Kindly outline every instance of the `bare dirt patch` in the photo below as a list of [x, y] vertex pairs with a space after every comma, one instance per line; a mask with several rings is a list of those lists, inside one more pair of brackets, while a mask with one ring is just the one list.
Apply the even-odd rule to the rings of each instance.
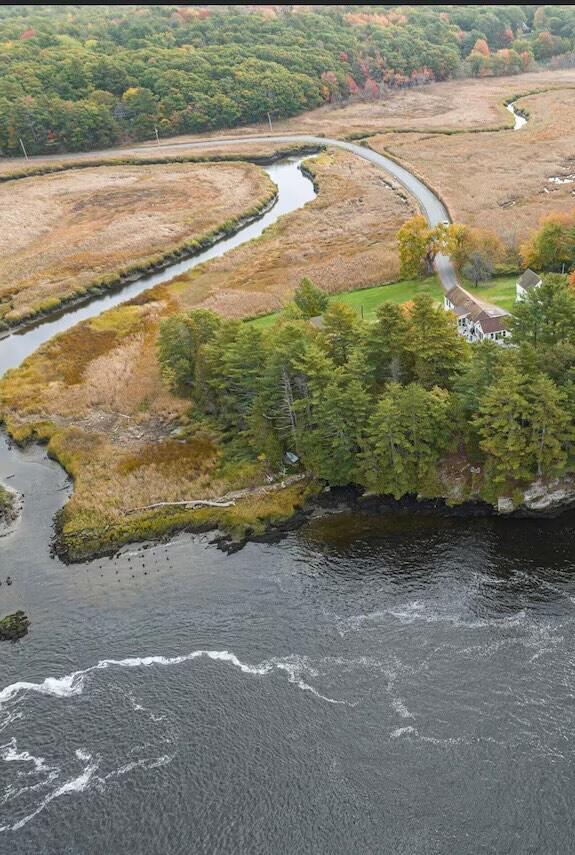
[[165, 164], [154, 166], [111, 166], [73, 170], [0, 184], [0, 203], [3, 227], [0, 233], [0, 317], [10, 323], [51, 308], [129, 266], [147, 264], [188, 240], [201, 238], [227, 220], [235, 220], [273, 194], [273, 184], [261, 169], [248, 162], [216, 164]]

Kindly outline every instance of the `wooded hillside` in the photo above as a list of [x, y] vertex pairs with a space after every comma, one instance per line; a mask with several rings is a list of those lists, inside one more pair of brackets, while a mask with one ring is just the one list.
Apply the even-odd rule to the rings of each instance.
[[480, 76], [517, 73], [537, 62], [571, 63], [575, 36], [575, 12], [567, 6], [290, 6], [39, 6], [4, 6], [0, 12], [0, 154], [22, 155], [21, 139], [29, 154], [92, 149], [154, 136], [156, 127], [161, 136], [208, 131], [265, 120], [269, 111], [273, 119], [287, 117], [323, 104], [353, 98], [378, 99], [390, 88], [417, 85], [458, 75]]

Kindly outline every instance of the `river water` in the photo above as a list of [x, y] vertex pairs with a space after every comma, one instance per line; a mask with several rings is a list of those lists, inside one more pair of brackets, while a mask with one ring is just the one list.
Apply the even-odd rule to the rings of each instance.
[[235, 234], [194, 256], [172, 265], [164, 270], [140, 278], [118, 290], [111, 291], [84, 304], [61, 312], [32, 324], [12, 335], [0, 340], [0, 375], [10, 368], [16, 367], [42, 344], [79, 322], [98, 315], [107, 310], [137, 296], [147, 289], [171, 279], [199, 265], [224, 254], [243, 244], [260, 236], [265, 229], [272, 225], [282, 216], [305, 205], [316, 197], [312, 182], [298, 169], [303, 158], [287, 158], [264, 168], [277, 187], [277, 200], [273, 207], [260, 218], [238, 230]]
[[128, 546], [116, 557], [67, 567], [49, 553], [53, 517], [70, 490], [65, 473], [38, 446], [17, 452], [0, 437], [0, 476], [24, 492], [26, 500], [20, 527], [0, 543], [0, 614], [23, 607], [33, 621], [28, 638], [0, 649], [0, 852], [57, 854], [270, 853], [567, 853], [573, 851], [575, 778], [575, 515], [555, 521], [481, 519], [465, 520], [391, 514], [379, 517], [325, 516], [274, 544], [250, 544], [236, 555], [224, 556], [204, 537], [180, 536], [166, 544]]
[[514, 118], [514, 126], [513, 130], [519, 130], [527, 124], [527, 118], [515, 109], [514, 102], [512, 102], [506, 105], [506, 109], [513, 114]]
[[[367, 518], [332, 516], [314, 522], [275, 545], [253, 544], [227, 557], [202, 538], [183, 535], [164, 545], [126, 548], [117, 558], [66, 567], [48, 554], [52, 515], [63, 501], [67, 483], [60, 468], [35, 447], [9, 459], [27, 499], [22, 525], [3, 545], [3, 559], [15, 582], [1, 587], [2, 611], [24, 607], [34, 623], [24, 642], [2, 646], [0, 705], [0, 851], [15, 853], [343, 853], [566, 853], [572, 851], [575, 780], [575, 565], [573, 517], [559, 521], [449, 520], [417, 516]], [[6, 448], [2, 447], [0, 465], [5, 472]]]

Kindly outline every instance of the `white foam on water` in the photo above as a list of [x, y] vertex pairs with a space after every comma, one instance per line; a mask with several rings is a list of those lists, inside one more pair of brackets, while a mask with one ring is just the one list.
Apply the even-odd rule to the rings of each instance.
[[128, 691], [126, 694], [132, 707], [135, 712], [143, 712], [147, 714], [150, 720], [157, 722], [164, 720], [166, 717], [164, 714], [158, 715], [142, 704], [137, 700], [132, 693]]
[[137, 768], [142, 768], [146, 770], [151, 770], [169, 764], [173, 759], [175, 755], [166, 754], [156, 758], [144, 758], [134, 761], [132, 761], [105, 775], [103, 779], [105, 781], [122, 776], [132, 771]]
[[18, 751], [16, 739], [13, 737], [9, 742], [4, 745], [0, 746], [0, 759], [6, 762], [32, 762], [35, 772], [41, 772], [50, 771], [52, 767], [47, 766], [45, 758], [32, 755], [27, 751]]
[[413, 719], [414, 716], [409, 710], [406, 706], [402, 698], [398, 697], [392, 698], [392, 706], [395, 711], [403, 718], [409, 718]]
[[83, 687], [83, 678], [86, 673], [94, 669], [88, 669], [85, 671], [78, 671], [60, 678], [47, 677], [42, 683], [35, 683], [24, 681], [19, 681], [6, 687], [0, 691], [0, 710], [3, 709], [5, 703], [8, 702], [23, 692], [32, 691], [43, 694], [61, 697], [69, 697], [76, 694], [81, 694]]
[[418, 736], [417, 730], [412, 726], [406, 726], [397, 728], [390, 734], [390, 738], [395, 739], [399, 738], [403, 736], [410, 735]]
[[[13, 737], [10, 741], [0, 747], [0, 760], [8, 763], [25, 764], [33, 764], [31, 769], [29, 765], [22, 768], [18, 767], [15, 778], [15, 783], [8, 784], [0, 799], [0, 805], [3, 805], [24, 793], [44, 788], [58, 778], [60, 771], [59, 767], [49, 765], [43, 757], [37, 757], [26, 750], [19, 751], [16, 739]], [[34, 783], [29, 783], [30, 779], [43, 776]], [[28, 783], [17, 787], [17, 782], [24, 781]]]
[[[18, 681], [0, 690], [0, 710], [4, 711], [4, 725], [23, 715], [7, 707], [23, 700], [31, 693], [65, 699], [81, 695], [86, 686], [89, 675], [98, 671], [109, 669], [160, 667], [172, 666], [203, 658], [228, 664], [238, 669], [241, 673], [253, 676], [265, 676], [275, 672], [286, 674], [288, 682], [330, 704], [348, 704], [347, 701], [330, 697], [321, 693], [303, 677], [318, 677], [318, 672], [306, 657], [298, 656], [271, 659], [254, 665], [243, 662], [233, 653], [226, 650], [196, 650], [187, 654], [169, 657], [161, 655], [100, 660], [97, 664], [59, 677], [47, 677], [40, 682]], [[174, 754], [166, 754], [156, 758], [147, 758], [131, 761], [102, 777], [96, 774], [100, 764], [100, 758], [96, 759], [87, 751], [80, 749], [76, 751], [76, 758], [85, 764], [81, 773], [63, 782], [44, 797], [33, 811], [13, 824], [0, 826], [0, 831], [18, 830], [39, 814], [54, 800], [64, 795], [83, 792], [94, 782], [103, 785], [107, 780], [120, 777], [137, 768], [153, 769], [171, 762]], [[61, 776], [61, 768], [47, 765], [45, 758], [35, 756], [29, 752], [19, 750], [15, 739], [11, 739], [7, 744], [0, 746], [0, 761], [33, 765], [28, 775], [43, 775], [42, 780], [26, 787], [8, 786], [3, 802], [12, 801], [21, 793], [49, 785]], [[133, 710], [150, 712], [131, 695]], [[165, 716], [152, 714], [153, 721], [162, 721]]]
[[4, 719], [0, 724], [0, 732], [6, 729], [10, 724], [19, 719], [23, 717], [23, 713], [16, 711], [11, 711], [6, 715]]
[[439, 746], [468, 744], [469, 740], [463, 737], [447, 737], [443, 738], [423, 735], [413, 726], [404, 726], [397, 728], [391, 732], [390, 739], [397, 739], [403, 737], [411, 737], [416, 740], [427, 743]]
[[294, 657], [289, 660], [271, 660], [270, 664], [279, 670], [288, 673], [288, 682], [292, 683], [298, 686], [301, 690], [310, 692], [318, 698], [331, 704], [352, 705], [356, 705], [344, 700], [335, 699], [322, 694], [312, 686], [304, 681], [301, 675], [303, 672], [308, 673], [312, 676], [317, 676], [317, 671], [309, 666], [304, 658], [300, 657]]
[[370, 613], [356, 615], [346, 618], [337, 620], [337, 630], [342, 639], [349, 632], [358, 630], [366, 623], [378, 621], [380, 619], [385, 617], [389, 613], [383, 610], [377, 610]]
[[506, 627], [518, 626], [524, 623], [527, 615], [524, 608], [513, 614], [501, 617], [481, 618], [469, 618], [453, 613], [430, 607], [419, 601], [415, 600], [402, 605], [389, 609], [388, 613], [403, 623], [408, 624], [420, 622], [429, 623], [449, 623], [459, 628], [470, 629]]
[[[103, 786], [109, 780], [121, 777], [136, 769], [152, 770], [168, 764], [174, 759], [175, 754], [166, 754], [156, 757], [141, 758], [127, 763], [101, 777], [96, 774], [100, 765], [100, 757], [96, 761], [91, 753], [84, 749], [75, 750], [75, 758], [85, 764], [82, 771], [47, 794], [31, 812], [11, 825], [0, 826], [0, 831], [17, 831], [40, 813], [54, 800], [64, 795], [83, 792], [93, 784]], [[18, 788], [12, 784], [7, 787], [0, 804], [12, 803], [22, 794], [46, 787], [58, 780], [62, 770], [58, 767], [48, 765], [44, 757], [36, 757], [27, 751], [19, 751], [14, 737], [9, 743], [0, 747], [0, 759], [9, 762], [33, 763], [34, 768], [27, 772], [18, 772], [18, 776], [31, 776], [37, 774], [45, 774], [44, 778], [35, 784]]]
[[[82, 694], [86, 684], [88, 675], [99, 670], [176, 665], [202, 658], [229, 664], [246, 674], [254, 676], [264, 676], [276, 671], [286, 674], [288, 682], [330, 704], [348, 704], [348, 702], [323, 695], [313, 686], [302, 678], [305, 674], [315, 678], [319, 672], [311, 665], [306, 657], [294, 656], [272, 659], [253, 665], [241, 661], [235, 654], [225, 650], [197, 650], [184, 655], [169, 657], [158, 655], [101, 660], [97, 664], [61, 677], [47, 677], [42, 682], [19, 681], [4, 688], [0, 693], [0, 710], [12, 703], [21, 702], [30, 692], [65, 699]], [[104, 785], [108, 780], [121, 777], [137, 768], [153, 769], [170, 763], [175, 755], [165, 754], [155, 758], [142, 758], [131, 761], [103, 776], [96, 775], [102, 761], [83, 749], [78, 749], [75, 753], [76, 758], [84, 763], [83, 770], [48, 793], [31, 812], [13, 824], [0, 826], [0, 831], [17, 831], [33, 819], [55, 799], [65, 795], [84, 792], [92, 784]], [[7, 762], [32, 763], [33, 767], [29, 774], [42, 774], [47, 776], [41, 781], [25, 788], [8, 787], [4, 801], [11, 801], [23, 792], [47, 786], [59, 778], [62, 770], [48, 765], [43, 757], [36, 757], [27, 751], [19, 751], [16, 740], [12, 739], [0, 748], [0, 760]], [[133, 697], [132, 702], [134, 710], [146, 710]], [[7, 721], [14, 717], [13, 710], [5, 710]], [[154, 720], [162, 720], [164, 716], [156, 716]]]
[[11, 701], [15, 701], [31, 692], [62, 698], [68, 698], [82, 694], [88, 675], [99, 670], [114, 668], [142, 668], [154, 666], [170, 666], [182, 664], [197, 659], [206, 658], [231, 664], [243, 673], [256, 676], [265, 676], [276, 670], [287, 672], [289, 682], [298, 685], [301, 689], [311, 692], [321, 699], [331, 703], [346, 703], [322, 695], [300, 678], [303, 671], [317, 677], [317, 671], [313, 670], [304, 657], [296, 657], [274, 658], [255, 665], [244, 663], [233, 653], [226, 650], [197, 650], [190, 653], [171, 657], [156, 655], [141, 657], [129, 657], [122, 659], [105, 659], [90, 667], [76, 671], [59, 678], [47, 677], [41, 682], [19, 681], [8, 686], [0, 691], [0, 711]]
[[450, 623], [457, 627], [473, 629], [498, 626], [503, 624], [510, 625], [521, 623], [525, 617], [525, 611], [521, 610], [515, 614], [503, 617], [481, 618], [465, 617], [464, 615], [442, 610], [437, 604], [432, 603], [428, 604], [418, 600], [413, 600], [384, 609], [377, 609], [371, 612], [336, 619], [336, 628], [342, 639], [347, 633], [360, 630], [367, 624], [379, 622], [389, 617], [394, 618], [403, 624], [411, 624], [419, 622], [430, 623]]
[[83, 792], [90, 784], [99, 766], [99, 759], [95, 760], [88, 752], [82, 749], [78, 749], [75, 753], [77, 759], [85, 763], [83, 770], [76, 777], [69, 779], [44, 797], [34, 810], [22, 818], [12, 825], [6, 825], [0, 826], [0, 832], [7, 831], [15, 831], [19, 830], [46, 808], [53, 800], [67, 794]]

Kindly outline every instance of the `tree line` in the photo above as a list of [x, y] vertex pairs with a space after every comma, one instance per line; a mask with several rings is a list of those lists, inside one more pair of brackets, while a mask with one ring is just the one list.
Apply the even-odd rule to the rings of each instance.
[[569, 212], [553, 212], [544, 216], [523, 242], [518, 246], [514, 232], [507, 235], [483, 228], [459, 224], [441, 224], [431, 227], [423, 216], [417, 215], [407, 220], [400, 228], [397, 235], [401, 276], [405, 279], [419, 279], [433, 274], [435, 257], [440, 253], [450, 256], [457, 270], [476, 285], [489, 280], [495, 273], [512, 272], [529, 267], [537, 270], [564, 274], [570, 285], [575, 287], [575, 211]]
[[204, 309], [175, 315], [162, 322], [158, 340], [158, 358], [164, 380], [175, 394], [190, 398], [193, 429], [217, 435], [224, 459], [257, 463], [276, 470], [285, 464], [287, 451], [296, 456], [304, 470], [332, 485], [356, 484], [398, 498], [406, 494], [444, 495], [453, 469], [464, 473], [465, 489], [492, 501], [499, 495], [507, 495], [537, 478], [552, 478], [575, 470], [575, 295], [563, 278], [551, 275], [517, 307], [511, 322], [515, 348], [502, 348], [488, 341], [471, 346], [458, 335], [453, 317], [422, 293], [406, 305], [381, 304], [375, 323], [362, 322], [348, 306], [331, 300], [305, 279], [273, 328], [263, 331], [247, 322], [227, 321]]
[[406, 6], [398, 7], [348, 6], [109, 6], [26, 5], [0, 8], [0, 154], [21, 155], [21, 140], [29, 154], [89, 149], [153, 137], [156, 129], [165, 136], [214, 130], [274, 118], [287, 117], [320, 105], [355, 98], [381, 98], [389, 88], [410, 86], [460, 75], [508, 74], [525, 70], [532, 62], [571, 55], [575, 44], [575, 14], [569, 6]]

